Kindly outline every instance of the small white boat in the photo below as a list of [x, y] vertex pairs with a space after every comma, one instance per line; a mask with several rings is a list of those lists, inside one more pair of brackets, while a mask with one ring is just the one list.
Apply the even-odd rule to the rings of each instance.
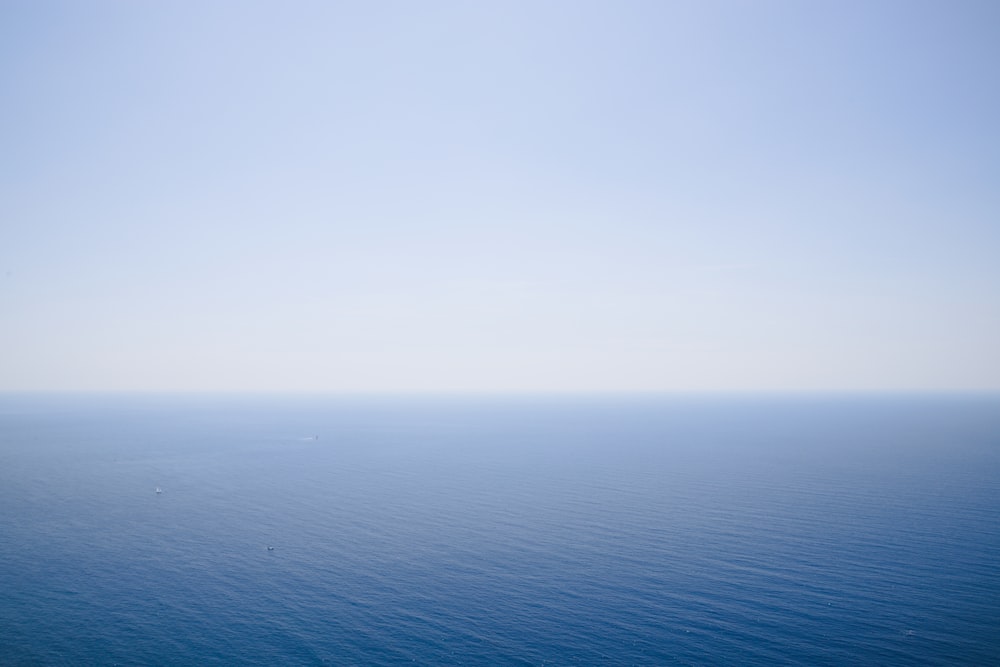
[[155, 492], [157, 494], [162, 494], [162, 490], [160, 487], [156, 487]]

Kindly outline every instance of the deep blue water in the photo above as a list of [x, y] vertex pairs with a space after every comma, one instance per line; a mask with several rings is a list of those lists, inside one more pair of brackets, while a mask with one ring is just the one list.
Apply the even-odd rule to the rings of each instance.
[[699, 664], [1000, 664], [1000, 396], [449, 398], [29, 396], [0, 394], [0, 665], [422, 664], [444, 665]]

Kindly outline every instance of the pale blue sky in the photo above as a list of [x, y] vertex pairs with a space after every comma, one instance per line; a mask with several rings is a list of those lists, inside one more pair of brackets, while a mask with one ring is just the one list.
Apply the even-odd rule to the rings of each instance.
[[0, 6], [0, 389], [437, 391], [932, 390], [1000, 389], [1000, 3], [990, 2], [314, 2], [53, 2], [22, 0]]

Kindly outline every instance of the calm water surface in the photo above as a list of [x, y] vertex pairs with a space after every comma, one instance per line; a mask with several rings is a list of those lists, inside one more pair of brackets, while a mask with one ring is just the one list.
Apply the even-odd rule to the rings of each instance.
[[351, 664], [517, 665], [626, 664], [1000, 664], [1000, 396], [451, 398], [29, 396], [7, 394], [0, 404], [0, 665]]

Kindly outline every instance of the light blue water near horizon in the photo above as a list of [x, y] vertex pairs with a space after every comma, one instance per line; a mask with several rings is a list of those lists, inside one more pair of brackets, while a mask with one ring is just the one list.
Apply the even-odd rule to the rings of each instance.
[[3, 395], [0, 405], [0, 665], [333, 664], [997, 664], [1000, 654], [1000, 395], [445, 397]]

